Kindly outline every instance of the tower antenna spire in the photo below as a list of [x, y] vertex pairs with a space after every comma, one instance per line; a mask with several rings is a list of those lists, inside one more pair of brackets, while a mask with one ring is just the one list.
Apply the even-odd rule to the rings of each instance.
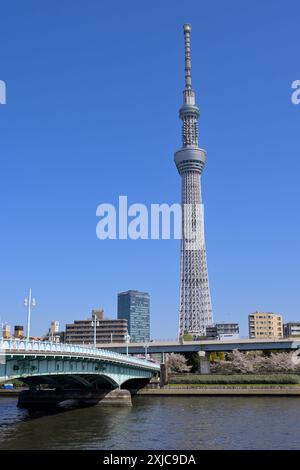
[[185, 87], [186, 89], [190, 89], [192, 88], [191, 67], [191, 47], [190, 43], [191, 25], [189, 24], [184, 24], [183, 27], [184, 31], [185, 51]]

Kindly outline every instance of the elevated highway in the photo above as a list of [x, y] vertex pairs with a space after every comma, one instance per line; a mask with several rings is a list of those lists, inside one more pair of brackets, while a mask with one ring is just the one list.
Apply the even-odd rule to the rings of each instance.
[[[217, 340], [187, 341], [152, 341], [146, 344], [144, 343], [129, 343], [128, 348], [129, 354], [144, 355], [146, 351], [148, 354], [165, 353], [172, 353], [197, 352], [201, 351], [206, 352], [230, 352], [236, 349], [242, 351], [265, 350], [287, 350], [285, 351], [300, 349], [300, 339], [288, 338], [282, 339], [251, 339]], [[123, 343], [107, 343], [100, 346], [104, 348], [116, 352], [124, 354], [126, 351], [126, 345]]]

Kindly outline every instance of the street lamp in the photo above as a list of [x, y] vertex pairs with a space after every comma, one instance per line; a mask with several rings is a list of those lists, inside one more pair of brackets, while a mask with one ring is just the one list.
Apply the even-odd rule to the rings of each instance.
[[126, 346], [126, 355], [128, 356], [129, 353], [128, 348], [130, 340], [130, 334], [129, 336], [128, 331], [126, 335], [125, 334]]
[[146, 342], [144, 345], [145, 351], [145, 355], [146, 361], [148, 357], [148, 353], [147, 350], [148, 352], [149, 343]]
[[31, 313], [31, 307], [35, 307], [36, 306], [36, 302], [35, 298], [32, 298], [32, 291], [30, 287], [29, 291], [29, 295], [27, 299], [26, 297], [24, 300], [24, 306], [28, 308], [27, 321], [27, 338], [28, 342], [30, 338], [30, 331]]
[[91, 324], [93, 328], [94, 326], [94, 346], [96, 349], [97, 339], [97, 332], [96, 328], [100, 326], [100, 324], [96, 317], [96, 314], [94, 314], [94, 321], [93, 319]]

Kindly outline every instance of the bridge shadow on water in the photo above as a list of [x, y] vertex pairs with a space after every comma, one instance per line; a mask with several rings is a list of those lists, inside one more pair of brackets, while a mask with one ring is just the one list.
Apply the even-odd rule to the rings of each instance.
[[76, 385], [69, 380], [64, 383], [57, 383], [55, 388], [50, 386], [56, 378], [51, 377], [51, 381], [46, 382], [47, 378], [43, 378], [43, 384], [40, 383], [40, 378], [33, 377], [23, 379], [30, 388], [21, 392], [18, 399], [18, 407], [29, 410], [30, 417], [33, 418], [50, 414], [65, 412], [72, 409], [96, 406], [100, 405], [121, 406], [132, 406], [131, 396], [148, 383], [149, 379], [130, 379], [123, 383], [121, 387], [117, 387], [113, 384], [107, 381], [99, 380], [95, 381], [91, 384], [87, 384], [86, 380], [81, 382], [77, 380]]
[[[106, 446], [106, 442], [114, 438], [117, 429], [120, 431], [120, 426], [126, 424], [128, 419], [132, 415], [134, 407], [122, 407], [118, 408], [109, 406], [103, 406], [76, 408], [68, 410], [53, 410], [49, 409], [37, 410], [33, 410], [21, 409], [17, 407], [15, 398], [1, 398], [0, 407], [0, 449], [28, 449], [61, 449], [69, 447], [68, 441], [73, 449], [101, 448]], [[6, 415], [6, 407], [3, 400], [7, 401], [7, 410], [11, 415], [10, 421], [5, 423], [4, 412]]]

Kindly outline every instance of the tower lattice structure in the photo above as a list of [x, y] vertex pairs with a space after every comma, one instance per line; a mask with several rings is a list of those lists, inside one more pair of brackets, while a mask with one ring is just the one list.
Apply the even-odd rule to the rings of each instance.
[[181, 203], [182, 207], [182, 229], [181, 252], [180, 285], [179, 332], [180, 337], [186, 332], [195, 336], [204, 335], [207, 326], [213, 324], [213, 318], [207, 266], [204, 230], [204, 215], [201, 192], [201, 175], [206, 159], [206, 151], [198, 147], [198, 121], [200, 113], [195, 101], [195, 94], [192, 88], [191, 67], [191, 55], [190, 40], [191, 28], [190, 24], [184, 24], [185, 51], [185, 88], [183, 94], [183, 104], [179, 111], [179, 115], [182, 121], [182, 148], [175, 153], [174, 160], [182, 181]]

